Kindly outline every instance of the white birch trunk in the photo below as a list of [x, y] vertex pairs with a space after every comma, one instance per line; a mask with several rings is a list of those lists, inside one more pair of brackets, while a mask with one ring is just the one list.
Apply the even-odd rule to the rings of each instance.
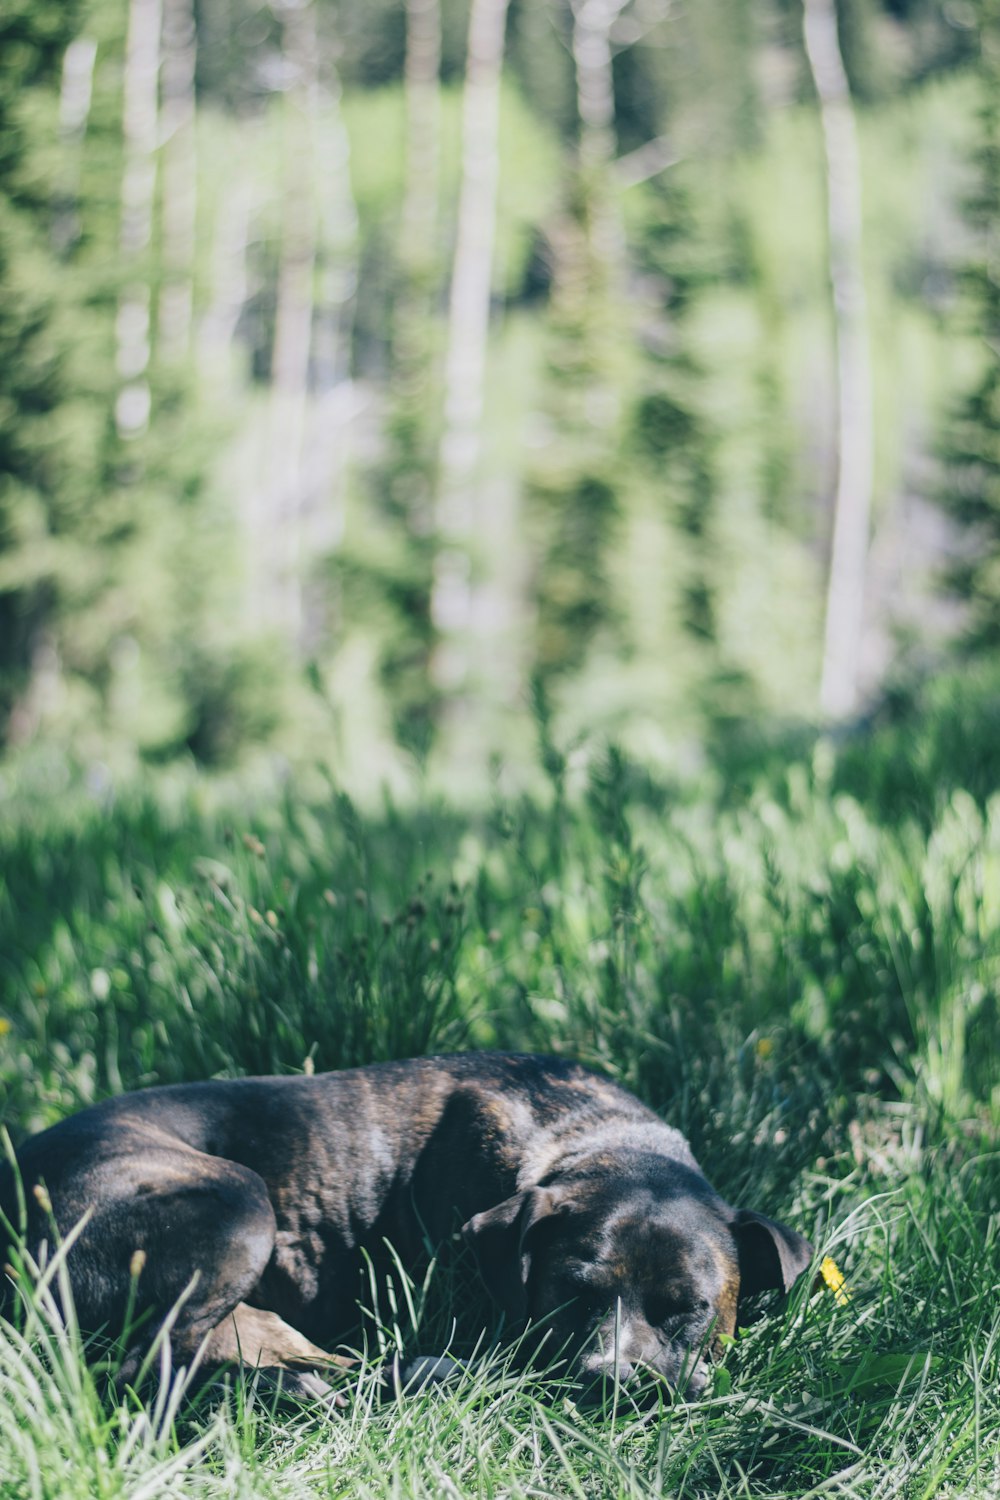
[[819, 100], [825, 149], [829, 246], [829, 270], [835, 318], [838, 398], [837, 479], [820, 693], [821, 711], [835, 717], [849, 714], [857, 704], [874, 463], [873, 389], [863, 259], [862, 172], [853, 107], [839, 42], [834, 0], [804, 0], [804, 34], [806, 51]]
[[162, 130], [163, 152], [162, 220], [164, 280], [159, 309], [160, 350], [167, 361], [178, 362], [188, 354], [191, 342], [197, 198], [196, 113], [195, 94], [196, 34], [193, 0], [163, 0]]
[[577, 106], [581, 129], [581, 159], [584, 165], [605, 168], [610, 162], [614, 153], [615, 106], [611, 41], [611, 28], [629, 0], [570, 0], [573, 14], [572, 43], [576, 82]]
[[463, 106], [463, 151], [457, 234], [452, 273], [445, 369], [444, 431], [441, 444], [437, 528], [441, 543], [432, 598], [432, 618], [443, 639], [434, 664], [439, 687], [456, 688], [467, 678], [469, 666], [468, 636], [472, 625], [472, 542], [480, 519], [477, 486], [491, 292], [499, 163], [498, 138], [499, 100], [508, 0], [472, 0]]
[[404, 498], [405, 524], [412, 536], [424, 538], [434, 531], [433, 494], [429, 478], [434, 357], [432, 325], [439, 237], [441, 20], [439, 0], [406, 0], [407, 23], [404, 80], [406, 108], [406, 176], [398, 251], [400, 282], [393, 319], [393, 361], [391, 401], [397, 412], [405, 411], [409, 419], [404, 448], [396, 453], [395, 462], [407, 470]]
[[239, 320], [249, 296], [248, 254], [254, 205], [254, 192], [246, 178], [237, 178], [221, 195], [215, 215], [210, 266], [210, 286], [208, 306], [199, 319], [198, 335], [199, 361], [206, 378], [211, 382], [234, 383], [233, 348]]
[[406, 183], [402, 222], [403, 233], [401, 247], [403, 265], [412, 276], [425, 274], [434, 257], [438, 224], [439, 140], [441, 33], [440, 0], [405, 0], [407, 19], [406, 49], [404, 82], [407, 120], [407, 152]]
[[282, 226], [271, 378], [268, 492], [266, 497], [264, 526], [258, 539], [267, 584], [264, 599], [266, 613], [280, 625], [290, 643], [298, 649], [303, 632], [301, 507], [314, 300], [313, 289], [317, 249], [315, 176], [316, 44], [315, 14], [310, 0], [284, 0], [274, 8], [282, 24], [284, 60], [291, 82], [284, 99]]
[[130, 0], [125, 60], [123, 122], [124, 161], [120, 242], [121, 253], [128, 280], [120, 298], [116, 326], [116, 364], [121, 383], [115, 411], [118, 432], [124, 439], [140, 435], [148, 426], [150, 407], [149, 381], [151, 296], [150, 285], [141, 262], [151, 245], [156, 181], [158, 133], [158, 83], [162, 16], [160, 0]]
[[97, 53], [97, 42], [81, 36], [72, 42], [64, 54], [60, 93], [59, 128], [63, 154], [62, 179], [52, 232], [53, 243], [58, 253], [65, 254], [79, 239], [81, 231], [79, 204], [82, 147], [86, 132], [92, 100], [94, 67]]
[[[612, 31], [630, 0], [569, 0], [573, 18], [572, 42], [580, 132], [579, 166], [588, 212], [586, 230], [589, 264], [585, 269], [588, 284], [587, 301], [598, 314], [598, 326], [606, 336], [617, 337], [616, 322], [625, 291], [625, 239], [618, 197], [618, 184], [612, 169], [616, 150]], [[587, 416], [599, 433], [610, 428], [619, 410], [616, 392], [599, 375], [589, 399]]]
[[351, 347], [358, 272], [358, 218], [350, 176], [350, 144], [342, 115], [339, 81], [327, 65], [320, 95], [320, 125], [317, 149], [318, 228], [311, 364], [311, 393], [307, 398], [307, 419], [301, 477], [300, 530], [303, 569], [300, 649], [307, 655], [315, 649], [325, 625], [325, 590], [309, 585], [309, 562], [330, 553], [340, 542], [344, 526], [347, 475], [351, 458], [351, 432], [361, 403], [351, 375]]

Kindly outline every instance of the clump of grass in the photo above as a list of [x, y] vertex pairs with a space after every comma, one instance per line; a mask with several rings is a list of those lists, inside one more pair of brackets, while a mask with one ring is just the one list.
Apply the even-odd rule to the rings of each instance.
[[[447, 1300], [430, 1282], [380, 1310], [385, 1321], [351, 1387], [347, 1409], [333, 1417], [276, 1403], [247, 1379], [195, 1393], [165, 1365], [147, 1405], [114, 1394], [87, 1362], [58, 1251], [41, 1273], [22, 1279], [23, 1327], [0, 1326], [0, 1485], [7, 1494], [67, 1496], [267, 1495], [303, 1494], [431, 1497], [453, 1495], [632, 1497], [654, 1493], [725, 1497], [833, 1492], [860, 1497], [883, 1493], [989, 1495], [995, 1482], [1000, 1429], [1000, 1310], [983, 1265], [996, 1264], [997, 1210], [982, 1211], [989, 1198], [983, 1163], [967, 1162], [957, 1182], [952, 1161], [924, 1160], [937, 1207], [930, 1222], [915, 1208], [911, 1183], [878, 1191], [881, 1143], [831, 1205], [831, 1229], [825, 1243], [846, 1271], [847, 1302], [802, 1282], [786, 1305], [771, 1304], [728, 1348], [707, 1397], [695, 1404], [661, 1399], [636, 1405], [624, 1390], [600, 1407], [581, 1407], [570, 1383], [516, 1370], [503, 1352], [472, 1361], [454, 1383], [397, 1400], [386, 1399], [378, 1375], [387, 1352], [441, 1349]], [[814, 1206], [832, 1191], [813, 1181], [805, 1190]]]
[[0, 1321], [0, 1493], [57, 1500], [152, 1496], [172, 1494], [183, 1481], [186, 1494], [199, 1492], [198, 1472], [219, 1440], [219, 1417], [204, 1417], [186, 1442], [178, 1442], [178, 1427], [195, 1371], [172, 1371], [167, 1340], [161, 1338], [154, 1352], [158, 1372], [157, 1391], [147, 1405], [132, 1395], [120, 1400], [112, 1399], [109, 1379], [116, 1367], [83, 1337], [76, 1318], [65, 1258], [76, 1236], [72, 1234], [38, 1265], [21, 1250], [11, 1248], [17, 1289], [7, 1321]]

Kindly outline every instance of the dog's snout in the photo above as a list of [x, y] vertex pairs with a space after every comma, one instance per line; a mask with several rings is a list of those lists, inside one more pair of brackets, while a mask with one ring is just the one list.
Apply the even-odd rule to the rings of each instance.
[[616, 1361], [611, 1355], [594, 1354], [584, 1359], [581, 1364], [582, 1371], [587, 1375], [612, 1382], [616, 1379], [621, 1382], [630, 1381], [634, 1376], [637, 1369], [631, 1360], [620, 1358]]
[[578, 1387], [581, 1398], [586, 1404], [596, 1402], [602, 1404], [615, 1401], [621, 1391], [623, 1396], [628, 1393], [629, 1399], [633, 1399], [637, 1386], [636, 1376], [637, 1372], [636, 1366], [629, 1360], [612, 1361], [598, 1356], [584, 1361], [578, 1371]]
[[635, 1357], [633, 1351], [615, 1358], [611, 1350], [592, 1352], [580, 1361], [580, 1372], [585, 1380], [606, 1391], [614, 1385], [634, 1384], [646, 1376], [658, 1377], [680, 1398], [689, 1401], [697, 1400], [702, 1396], [709, 1382], [710, 1368], [706, 1360], [693, 1358], [690, 1351], [670, 1351], [644, 1357]]

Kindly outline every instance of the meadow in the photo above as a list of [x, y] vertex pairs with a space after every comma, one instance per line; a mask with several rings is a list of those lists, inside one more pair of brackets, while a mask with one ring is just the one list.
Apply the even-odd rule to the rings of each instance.
[[380, 1399], [375, 1367], [392, 1350], [470, 1352], [488, 1309], [454, 1307], [444, 1269], [395, 1299], [373, 1286], [379, 1319], [346, 1410], [332, 1419], [270, 1406], [237, 1380], [226, 1394], [183, 1387], [115, 1404], [50, 1298], [58, 1255], [41, 1278], [20, 1328], [0, 1328], [0, 1497], [321, 1496], [986, 1496], [1000, 1494], [1000, 1026], [1000, 744], [994, 683], [967, 679], [933, 688], [897, 719], [852, 737], [742, 747], [682, 784], [651, 773], [612, 748], [563, 751], [543, 715], [538, 725], [537, 778], [528, 790], [497, 785], [484, 807], [465, 808], [432, 794], [359, 804], [319, 776], [253, 792], [174, 769], [121, 785], [42, 756], [4, 774], [0, 804], [0, 1083], [3, 1121], [14, 1140], [97, 1098], [155, 1081], [334, 1068], [385, 1058], [482, 1046], [561, 1052], [609, 1071], [687, 1133], [709, 1177], [729, 1199], [795, 1223], [843, 1270], [846, 1296], [805, 1279], [787, 1302], [764, 1299], [716, 1368], [704, 1400], [635, 1407], [624, 1392], [600, 1410], [580, 1409], [570, 1388], [512, 1371], [501, 1349], [474, 1365], [452, 1388], [395, 1402]]

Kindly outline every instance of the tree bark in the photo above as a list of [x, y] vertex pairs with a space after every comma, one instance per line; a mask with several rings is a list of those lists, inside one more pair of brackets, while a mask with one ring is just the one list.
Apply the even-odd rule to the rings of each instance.
[[358, 406], [350, 371], [351, 323], [357, 278], [357, 215], [349, 176], [349, 143], [340, 108], [340, 84], [326, 56], [321, 68], [316, 5], [310, 0], [270, 0], [282, 26], [283, 75], [286, 80], [282, 164], [282, 220], [263, 483], [249, 519], [252, 606], [283, 633], [293, 651], [302, 657], [313, 650], [323, 625], [323, 593], [310, 587], [309, 564], [335, 546], [342, 528], [343, 490], [349, 451], [348, 432]]
[[239, 321], [249, 296], [248, 255], [256, 193], [245, 176], [228, 185], [221, 196], [215, 213], [209, 278], [210, 288], [208, 305], [198, 324], [199, 361], [209, 382], [221, 381], [231, 385], [235, 379], [232, 367], [234, 341]]
[[433, 667], [440, 688], [458, 689], [469, 674], [469, 636], [473, 625], [472, 544], [477, 524], [476, 478], [481, 449], [484, 384], [490, 308], [499, 161], [498, 138], [500, 80], [503, 61], [508, 0], [472, 0], [463, 106], [463, 151], [457, 234], [452, 272], [445, 368], [444, 429], [440, 447], [437, 528], [441, 545], [436, 561], [431, 617], [442, 638]]
[[268, 516], [260, 538], [269, 580], [269, 610], [294, 648], [301, 642], [303, 627], [301, 575], [302, 563], [301, 518], [304, 453], [314, 304], [313, 290], [317, 251], [315, 116], [317, 94], [315, 13], [310, 0], [284, 0], [274, 7], [281, 20], [284, 58], [292, 81], [285, 97], [282, 226], [271, 372], [270, 468]]
[[54, 218], [52, 236], [57, 253], [66, 254], [79, 239], [81, 231], [79, 203], [82, 146], [86, 132], [92, 100], [94, 68], [97, 50], [96, 41], [80, 36], [67, 47], [63, 62], [60, 95], [59, 126], [63, 150], [63, 173]]
[[196, 112], [195, 97], [196, 26], [192, 0], [163, 0], [162, 134], [163, 151], [162, 217], [164, 280], [159, 309], [160, 350], [167, 361], [178, 362], [188, 354], [191, 342], [197, 197]]
[[837, 476], [819, 705], [824, 714], [837, 718], [851, 713], [857, 705], [874, 466], [873, 396], [868, 319], [863, 262], [862, 172], [854, 113], [839, 41], [834, 0], [804, 0], [804, 34], [806, 51], [819, 101], [825, 150], [830, 276], [835, 324], [838, 403], [837, 442]]
[[142, 261], [151, 245], [157, 164], [158, 86], [162, 16], [161, 0], [130, 0], [125, 61], [123, 123], [124, 153], [120, 247], [128, 281], [118, 303], [116, 364], [121, 383], [115, 413], [118, 432], [124, 439], [138, 436], [147, 428], [150, 414], [149, 384], [151, 289]]
[[586, 258], [583, 270], [587, 284], [586, 302], [595, 318], [593, 330], [598, 340], [592, 398], [588, 403], [592, 423], [595, 417], [598, 438], [611, 427], [618, 413], [617, 392], [602, 376], [601, 343], [618, 340], [620, 308], [624, 298], [626, 277], [625, 238], [613, 165], [616, 153], [616, 106], [613, 67], [612, 32], [631, 0], [569, 0], [572, 14], [572, 43], [580, 137], [578, 157]]
[[406, 272], [412, 277], [424, 276], [435, 255], [438, 224], [439, 140], [441, 33], [440, 0], [405, 0], [407, 19], [405, 86], [407, 125], [406, 185], [402, 221], [401, 257]]
[[351, 431], [360, 404], [351, 369], [352, 330], [358, 274], [358, 217], [350, 177], [350, 143], [342, 114], [340, 81], [327, 65], [318, 94], [318, 217], [312, 343], [299, 509], [303, 565], [300, 649], [307, 657], [316, 649], [326, 624], [325, 591], [311, 584], [307, 561], [330, 554], [343, 534], [347, 475], [351, 454]]

